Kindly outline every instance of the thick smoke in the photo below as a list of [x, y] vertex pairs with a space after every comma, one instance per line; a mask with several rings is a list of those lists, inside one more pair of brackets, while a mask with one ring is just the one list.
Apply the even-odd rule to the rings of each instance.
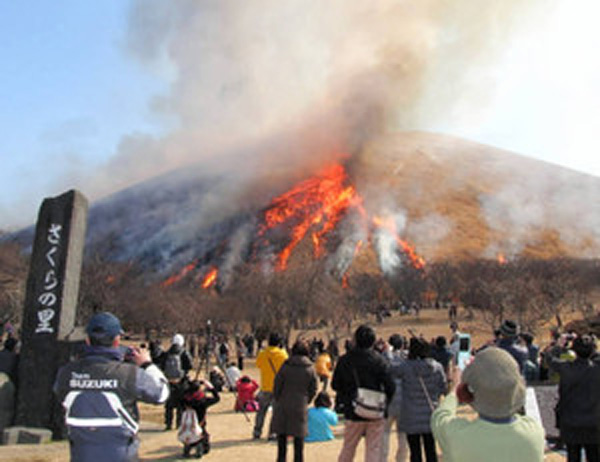
[[600, 194], [600, 184], [597, 178], [578, 173], [565, 169], [560, 169], [538, 162], [534, 164], [524, 159], [520, 169], [515, 164], [508, 166], [496, 165], [497, 172], [503, 180], [490, 194], [482, 195], [480, 199], [485, 219], [492, 230], [502, 237], [490, 245], [487, 255], [492, 256], [499, 252], [510, 258], [524, 251], [526, 246], [535, 244], [548, 237], [549, 232], [556, 233], [557, 245], [563, 246], [555, 250], [571, 255], [596, 258], [600, 253], [600, 203], [597, 198]]
[[[258, 176], [273, 167], [297, 172], [300, 165], [310, 168], [339, 153], [353, 154], [375, 133], [391, 130], [431, 127], [439, 116], [451, 113], [459, 101], [461, 110], [473, 110], [481, 104], [486, 84], [484, 66], [492, 62], [518, 19], [526, 16], [523, 2], [515, 0], [489, 0], [484, 6], [470, 0], [369, 1], [255, 0], [251, 2], [182, 0], [168, 3], [158, 0], [136, 0], [131, 11], [126, 43], [129, 53], [151, 69], [167, 67], [173, 76], [170, 94], [158, 96], [152, 103], [155, 110], [177, 119], [179, 126], [168, 135], [159, 138], [138, 134], [123, 138], [113, 159], [85, 183], [91, 196], [97, 196], [183, 165], [217, 158], [222, 167]], [[537, 2], [528, 2], [528, 11]]]

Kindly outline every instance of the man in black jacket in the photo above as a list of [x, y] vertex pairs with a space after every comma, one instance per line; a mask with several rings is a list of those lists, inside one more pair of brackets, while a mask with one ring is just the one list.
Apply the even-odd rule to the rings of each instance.
[[179, 428], [183, 407], [182, 399], [184, 394], [188, 378], [187, 377], [188, 372], [192, 369], [192, 360], [191, 356], [184, 347], [184, 338], [180, 333], [173, 336], [171, 347], [159, 358], [159, 364], [169, 382], [170, 390], [170, 395], [165, 404], [165, 412], [164, 416], [165, 422], [165, 430], [171, 430], [173, 421], [173, 412], [176, 411], [176, 428]]
[[367, 462], [377, 462], [381, 459], [382, 439], [385, 423], [384, 417], [369, 420], [359, 417], [354, 411], [353, 401], [356, 397], [358, 387], [384, 392], [387, 398], [386, 405], [390, 403], [395, 390], [395, 384], [390, 374], [388, 365], [383, 357], [372, 349], [376, 338], [375, 331], [367, 325], [362, 325], [357, 328], [354, 337], [355, 348], [341, 357], [334, 371], [332, 387], [337, 393], [337, 398], [342, 406], [346, 420], [344, 434], [344, 443], [337, 462], [351, 462], [354, 458], [355, 451], [361, 437], [365, 436]]

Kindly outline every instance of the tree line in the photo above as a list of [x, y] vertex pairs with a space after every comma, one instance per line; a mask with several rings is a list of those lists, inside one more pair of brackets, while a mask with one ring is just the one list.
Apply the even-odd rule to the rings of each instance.
[[[476, 311], [492, 326], [498, 326], [503, 319], [512, 318], [527, 329], [534, 331], [543, 322], [552, 320], [560, 327], [566, 312], [577, 311], [586, 319], [596, 314], [594, 304], [600, 290], [600, 259], [557, 258], [541, 260], [522, 257], [502, 262], [487, 259], [451, 260], [428, 263], [424, 268], [415, 268], [407, 264], [391, 275], [383, 275], [377, 270], [355, 271], [352, 267], [343, 278], [329, 269], [324, 259], [312, 259], [289, 267], [284, 271], [265, 271], [256, 264], [242, 264], [228, 276], [228, 283], [204, 290], [197, 279], [190, 277], [168, 287], [160, 283], [165, 280], [134, 263], [110, 262], [97, 255], [86, 259], [81, 275], [78, 316], [82, 325], [93, 311], [108, 310], [117, 314], [129, 331], [139, 334], [179, 331], [192, 333], [201, 331], [209, 319], [226, 332], [278, 329], [283, 332], [320, 326], [340, 333], [349, 328], [352, 321], [376, 312], [383, 307], [391, 311], [401, 306], [440, 307], [456, 304], [474, 316]], [[28, 259], [16, 244], [4, 243], [0, 245], [0, 320], [19, 324], [23, 304], [28, 267]]]

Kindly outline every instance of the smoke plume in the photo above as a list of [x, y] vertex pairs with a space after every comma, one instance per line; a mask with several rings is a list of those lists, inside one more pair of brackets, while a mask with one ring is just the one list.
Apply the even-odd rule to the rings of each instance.
[[182, 0], [167, 3], [157, 0], [135, 0], [131, 11], [126, 42], [128, 52], [148, 68], [172, 74], [171, 92], [155, 97], [152, 108], [177, 120], [177, 127], [166, 136], [158, 138], [139, 134], [124, 138], [110, 162], [85, 183], [92, 196], [97, 196], [192, 162], [218, 161], [220, 168], [237, 170], [248, 176], [259, 176], [272, 169], [298, 171], [300, 166], [311, 168], [340, 153], [355, 154], [369, 137], [383, 131], [431, 127], [440, 116], [453, 113], [458, 104], [463, 111], [474, 111], [481, 105], [486, 86], [485, 66], [495, 59], [518, 21], [538, 2], [529, 2], [527, 7], [517, 0], [492, 0], [483, 5], [469, 0], [370, 1], [256, 0], [251, 2]]

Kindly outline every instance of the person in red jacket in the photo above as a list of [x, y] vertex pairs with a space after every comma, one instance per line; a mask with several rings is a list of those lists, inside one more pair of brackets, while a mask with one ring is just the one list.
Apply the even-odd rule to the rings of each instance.
[[258, 403], [255, 396], [256, 391], [259, 389], [259, 384], [248, 376], [244, 375], [236, 383], [237, 394], [234, 411], [239, 412], [243, 411], [250, 412], [256, 412], [258, 409]]

